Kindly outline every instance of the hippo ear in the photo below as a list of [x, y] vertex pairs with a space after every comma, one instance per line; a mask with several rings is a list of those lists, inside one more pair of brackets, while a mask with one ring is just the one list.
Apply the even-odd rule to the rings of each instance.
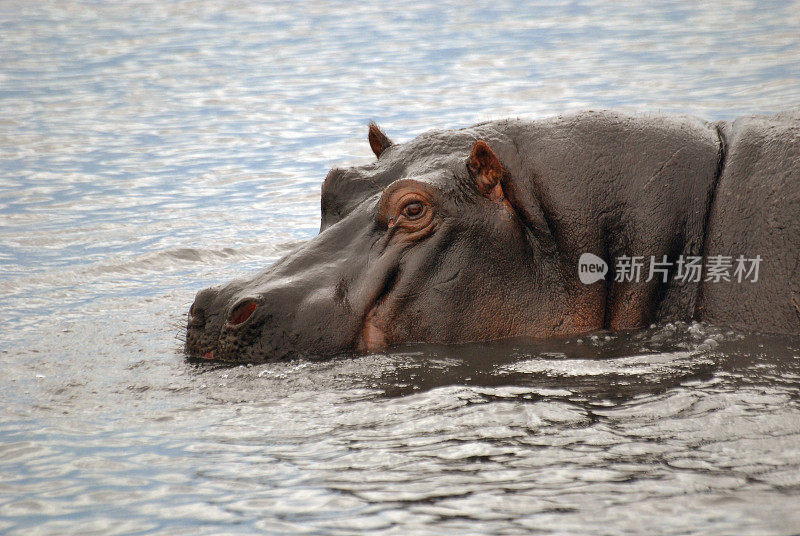
[[368, 140], [371, 148], [378, 159], [384, 151], [393, 144], [392, 142], [381, 130], [374, 122], [370, 122], [369, 127]]
[[481, 194], [491, 199], [509, 204], [521, 220], [540, 241], [545, 244], [553, 244], [553, 238], [552, 229], [532, 188], [519, 183], [503, 165], [486, 142], [479, 140], [474, 145], [470, 156], [467, 162], [467, 166], [478, 190]]
[[504, 197], [502, 189], [501, 180], [506, 173], [505, 169], [488, 144], [482, 140], [478, 140], [474, 145], [470, 156], [467, 163], [467, 167], [475, 181], [475, 186], [480, 193], [485, 196], [500, 199]]

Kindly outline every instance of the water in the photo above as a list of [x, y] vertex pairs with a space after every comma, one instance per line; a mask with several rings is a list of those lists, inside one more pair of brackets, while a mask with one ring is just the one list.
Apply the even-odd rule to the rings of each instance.
[[329, 167], [371, 159], [365, 124], [373, 118], [398, 142], [433, 128], [451, 128], [503, 117], [539, 117], [586, 108], [681, 112], [716, 120], [800, 106], [800, 2], [661, 3], [639, 7], [609, 2], [467, 5], [457, 2], [375, 4], [310, 2], [8, 2], [0, 3], [0, 312], [0, 533], [7, 534], [699, 534], [796, 534], [800, 529], [800, 339], [763, 337], [702, 325], [657, 326], [640, 332], [540, 343], [522, 341], [451, 348], [412, 346], [383, 355], [230, 368], [186, 363], [180, 351], [185, 314], [196, 290], [263, 267], [319, 228], [319, 185]]

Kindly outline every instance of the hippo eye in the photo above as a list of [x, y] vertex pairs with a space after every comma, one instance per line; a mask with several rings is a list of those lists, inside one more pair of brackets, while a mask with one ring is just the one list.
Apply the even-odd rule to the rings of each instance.
[[393, 231], [388, 235], [391, 240], [410, 241], [415, 241], [426, 237], [436, 228], [439, 205], [435, 203], [436, 199], [436, 191], [432, 188], [416, 181], [409, 179], [401, 179], [388, 187], [380, 199], [375, 221], [384, 229]]
[[419, 218], [423, 214], [424, 210], [423, 204], [419, 202], [411, 202], [404, 207], [402, 213], [407, 219], [412, 220]]

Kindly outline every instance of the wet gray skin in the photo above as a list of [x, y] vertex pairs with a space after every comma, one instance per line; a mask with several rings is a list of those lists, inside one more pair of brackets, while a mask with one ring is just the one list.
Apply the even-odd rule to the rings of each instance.
[[[800, 163], [797, 114], [748, 118], [731, 123], [712, 124], [686, 117], [635, 116], [591, 112], [539, 121], [497, 121], [457, 131], [433, 131], [404, 144], [394, 144], [373, 124], [368, 139], [378, 160], [365, 166], [331, 170], [322, 187], [322, 222], [320, 234], [259, 274], [199, 292], [189, 314], [186, 348], [189, 356], [226, 361], [251, 361], [372, 351], [407, 342], [458, 343], [523, 337], [548, 338], [605, 329], [628, 329], [667, 319], [710, 319], [717, 323], [775, 333], [800, 333], [800, 275], [796, 261], [800, 237]], [[673, 264], [680, 255], [740, 255], [763, 257], [759, 284], [719, 285], [668, 278], [627, 284], [614, 282], [613, 259], [622, 256], [667, 257]], [[577, 258], [586, 251], [607, 260], [613, 271], [606, 279], [586, 286], [578, 280]], [[737, 210], [741, 190], [752, 189], [755, 182], [773, 187], [758, 189], [759, 206], [744, 220]]]
[[[362, 167], [331, 170], [323, 186], [321, 234], [253, 278], [240, 279], [199, 293], [190, 315], [187, 346], [192, 354], [226, 360], [253, 360], [284, 357], [293, 354], [321, 355], [375, 349], [397, 342], [430, 340], [447, 343], [502, 338], [518, 333], [518, 325], [540, 325], [542, 331], [558, 332], [557, 323], [551, 321], [567, 312], [568, 302], [549, 303], [543, 289], [562, 288], [565, 296], [570, 295], [551, 260], [512, 210], [482, 194], [476, 186], [476, 174], [467, 169], [467, 155], [475, 140], [474, 133], [436, 133], [387, 150], [378, 162]], [[237, 314], [246, 315], [251, 303], [257, 308], [243, 321]], [[529, 281], [546, 279], [547, 285], [529, 285]], [[528, 307], [532, 299], [544, 304], [536, 309]], [[497, 297], [502, 295], [504, 307], [499, 309]], [[421, 214], [412, 214], [419, 203]], [[430, 151], [431, 146], [446, 150]]]

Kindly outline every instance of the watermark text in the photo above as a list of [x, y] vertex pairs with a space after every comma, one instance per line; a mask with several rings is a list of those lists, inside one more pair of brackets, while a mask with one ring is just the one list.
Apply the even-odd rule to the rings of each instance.
[[[742, 255], [736, 256], [715, 255], [705, 258], [701, 256], [680, 256], [672, 262], [665, 256], [659, 258], [655, 256], [620, 256], [615, 259], [613, 273], [615, 282], [649, 282], [657, 279], [666, 284], [669, 280], [680, 282], [698, 282], [703, 281], [716, 283], [723, 282], [757, 282], [759, 277], [759, 269], [762, 259], [760, 254], [751, 259]], [[608, 264], [601, 258], [590, 253], [585, 253], [580, 256], [578, 266], [578, 274], [582, 283], [589, 284], [604, 279], [609, 270]]]

